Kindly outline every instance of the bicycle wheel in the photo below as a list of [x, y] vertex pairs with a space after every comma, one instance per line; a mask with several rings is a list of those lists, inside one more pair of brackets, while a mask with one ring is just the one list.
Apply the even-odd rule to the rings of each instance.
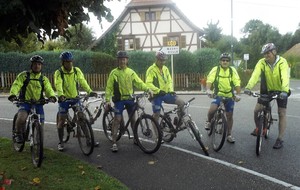
[[31, 155], [33, 164], [37, 167], [40, 167], [42, 163], [43, 159], [43, 142], [42, 129], [41, 125], [38, 121], [34, 121], [32, 124], [32, 133], [30, 137], [30, 143]]
[[256, 152], [257, 156], [259, 156], [261, 151], [262, 142], [263, 136], [263, 131], [264, 119], [265, 119], [263, 115], [260, 115], [259, 118], [259, 125], [257, 129], [257, 133], [256, 146]]
[[201, 139], [201, 136], [203, 135], [201, 135], [199, 130], [195, 123], [195, 122], [189, 120], [187, 123], [188, 125], [188, 130], [189, 128], [192, 132], [194, 137], [193, 138], [198, 141], [198, 144], [199, 142], [201, 148], [206, 156], [210, 156], [209, 155], [208, 151]]
[[158, 124], [151, 115], [146, 114], [142, 114], [136, 121], [133, 133], [134, 133], [134, 137], [138, 145], [144, 153], [150, 154], [154, 153], [160, 148], [162, 139], [162, 133], [160, 129]]
[[12, 140], [14, 149], [18, 152], [22, 152], [24, 148], [25, 144], [25, 135], [23, 135], [24, 142], [22, 143], [17, 143], [15, 139], [16, 135], [17, 135], [16, 132], [16, 121], [18, 114], [17, 112], [14, 116], [13, 120], [12, 133]]
[[216, 152], [219, 151], [223, 146], [225, 141], [227, 130], [227, 122], [226, 117], [225, 117], [223, 112], [219, 115], [217, 116], [212, 126], [211, 125], [212, 135], [211, 133], [212, 139], [213, 148]]
[[[112, 135], [111, 131], [114, 117], [114, 115], [113, 111], [109, 110], [110, 111], [105, 111], [103, 115], [102, 125], [104, 133], [108, 140], [112, 141]], [[122, 135], [119, 129], [121, 128], [119, 126], [117, 136], [117, 142], [121, 137]], [[124, 127], [124, 122], [123, 119], [120, 125], [123, 125]]]
[[79, 118], [79, 119], [77, 122], [77, 137], [79, 144], [80, 148], [84, 155], [89, 155], [93, 152], [94, 146], [94, 136], [93, 131], [90, 124], [86, 118]]
[[175, 135], [174, 130], [175, 132], [175, 130], [172, 123], [171, 122], [168, 118], [162, 115], [160, 115], [159, 124], [160, 128], [162, 132], [162, 139], [166, 142], [170, 142], [174, 139]]
[[265, 122], [266, 122], [264, 127], [265, 129], [265, 134], [264, 136], [266, 140], [269, 136], [270, 131], [270, 127], [272, 123], [272, 120], [271, 111], [267, 111], [266, 114], [265, 118]]

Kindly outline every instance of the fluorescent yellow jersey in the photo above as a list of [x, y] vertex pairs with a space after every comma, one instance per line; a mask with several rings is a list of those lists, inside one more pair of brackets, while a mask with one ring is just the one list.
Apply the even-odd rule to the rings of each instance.
[[220, 66], [214, 66], [208, 75], [207, 78], [207, 83], [215, 84], [214, 85], [214, 93], [219, 96], [228, 97], [233, 97], [233, 92], [235, 87], [239, 87], [241, 82], [240, 79], [240, 78], [235, 68], [233, 67], [227, 67], [229, 68], [225, 70]]
[[146, 86], [152, 90], [154, 94], [158, 94], [160, 90], [165, 91], [166, 93], [170, 92], [174, 92], [173, 83], [173, 81], [168, 68], [164, 65], [163, 66], [161, 72], [160, 70], [156, 64], [155, 63], [149, 67], [146, 72]]
[[17, 96], [22, 91], [22, 87], [27, 78], [27, 72], [29, 76], [29, 80], [24, 93], [24, 97], [18, 97], [21, 98], [25, 98], [25, 100], [40, 100], [41, 96], [45, 92], [46, 97], [48, 97], [55, 96], [54, 89], [53, 91], [52, 86], [48, 78], [40, 73], [33, 73], [32, 71], [28, 72], [26, 71], [22, 71], [24, 72], [19, 73], [12, 85], [11, 89], [10, 90], [10, 95], [15, 95]]
[[266, 83], [267, 91], [280, 91], [287, 92], [288, 94], [289, 88], [289, 78], [288, 69], [289, 67], [287, 61], [283, 57], [277, 56], [276, 61], [272, 67], [270, 64], [266, 63], [265, 58], [260, 59], [256, 65], [255, 68], [247, 85], [245, 88], [251, 90], [256, 84], [256, 83], [261, 79], [259, 78], [264, 76]]
[[[58, 97], [59, 96], [64, 96], [67, 98], [73, 98], [77, 97], [79, 93], [78, 91], [78, 87], [79, 85], [88, 93], [92, 92], [92, 90], [86, 80], [81, 70], [77, 67], [73, 67], [69, 72], [65, 70], [63, 66], [61, 68], [55, 71], [54, 76], [54, 82]], [[63, 74], [63, 76], [61, 76], [61, 70]]]
[[127, 67], [128, 68], [122, 69], [116, 68], [112, 70], [107, 81], [107, 84], [105, 92], [105, 97], [106, 101], [110, 101], [111, 97], [114, 102], [122, 100], [126, 100], [131, 99], [134, 92], [133, 86], [141, 90], [147, 91], [148, 89], [146, 85], [133, 70]]

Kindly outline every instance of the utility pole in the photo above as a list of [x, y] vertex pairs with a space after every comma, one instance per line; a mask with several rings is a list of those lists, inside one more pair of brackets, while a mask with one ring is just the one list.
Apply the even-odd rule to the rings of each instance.
[[233, 66], [234, 55], [233, 57], [233, 0], [231, 0], [231, 62]]

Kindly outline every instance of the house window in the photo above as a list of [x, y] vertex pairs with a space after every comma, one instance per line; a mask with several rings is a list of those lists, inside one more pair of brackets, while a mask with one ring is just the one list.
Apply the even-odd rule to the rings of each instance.
[[145, 12], [145, 21], [155, 21], [156, 19], [156, 13], [154, 12]]
[[124, 42], [125, 50], [134, 50], [134, 39], [125, 39]]

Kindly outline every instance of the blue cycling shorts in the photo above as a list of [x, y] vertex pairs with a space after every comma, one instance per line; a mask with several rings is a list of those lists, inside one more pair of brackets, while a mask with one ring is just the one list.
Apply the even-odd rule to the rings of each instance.
[[[233, 112], [235, 103], [233, 99], [232, 98], [228, 98], [224, 104], [225, 108], [225, 111], [228, 112]], [[219, 106], [221, 101], [221, 97], [218, 96], [210, 103], [218, 105]]]
[[25, 110], [28, 114], [31, 110], [32, 106], [35, 106], [36, 112], [36, 113], [40, 115], [40, 122], [43, 123], [45, 119], [44, 114], [44, 112], [43, 105], [38, 105], [40, 104], [34, 105], [32, 105], [27, 103], [23, 103], [19, 105], [19, 111], [23, 111]]
[[154, 113], [157, 113], [161, 111], [162, 102], [169, 104], [175, 104], [176, 98], [178, 96], [170, 94], [169, 93], [163, 96], [159, 96], [155, 98], [151, 101], [152, 105], [152, 109]]
[[75, 100], [70, 100], [64, 101], [59, 103], [58, 113], [60, 114], [64, 114], [68, 113], [69, 108], [74, 105], [80, 102], [78, 101], [80, 100], [73, 99]]
[[114, 108], [115, 112], [114, 110], [115, 115], [122, 115], [124, 109], [126, 109], [129, 116], [134, 110], [134, 100], [120, 100], [122, 101], [118, 101], [114, 103]]

